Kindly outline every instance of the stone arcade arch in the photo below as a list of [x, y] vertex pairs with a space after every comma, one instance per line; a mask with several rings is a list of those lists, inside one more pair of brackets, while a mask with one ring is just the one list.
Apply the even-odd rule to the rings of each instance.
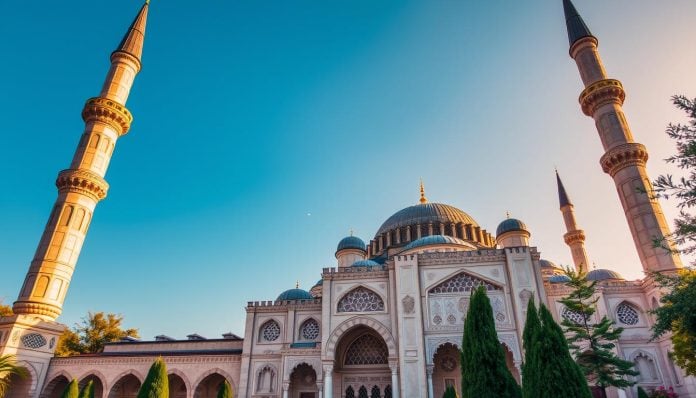
[[302, 362], [293, 368], [290, 374], [288, 389], [288, 398], [317, 398], [319, 394], [318, 393], [317, 377], [318, 375], [316, 370], [312, 365]]
[[105, 384], [105, 378], [98, 372], [94, 371], [87, 374], [79, 379], [79, 386], [80, 390], [85, 386], [86, 386], [89, 381], [93, 381], [94, 391], [94, 397], [98, 397], [100, 398], [104, 396]]
[[184, 373], [176, 369], [171, 369], [168, 373], [169, 388], [170, 398], [187, 398], [188, 394], [188, 391], [190, 391], [190, 385]]
[[366, 394], [383, 397], [386, 388], [391, 386], [392, 381], [389, 363], [389, 349], [384, 339], [373, 329], [363, 325], [353, 328], [343, 335], [337, 347], [335, 360], [334, 377], [336, 387], [340, 387], [341, 395], [333, 395], [338, 396], [349, 395], [351, 390], [357, 393], [356, 397], [360, 397]]
[[28, 370], [29, 374], [26, 378], [21, 378], [15, 375], [10, 377], [10, 389], [5, 397], [6, 398], [24, 398], [33, 396], [37, 388], [38, 376], [37, 372], [31, 364], [22, 361], [19, 364], [23, 366]]
[[116, 378], [114, 383], [109, 392], [108, 398], [136, 398], [140, 387], [142, 383], [142, 378], [134, 371], [129, 371], [123, 373]]
[[194, 391], [193, 398], [216, 398], [220, 385], [226, 380], [230, 383], [234, 396], [236, 396], [237, 390], [236, 386], [233, 384], [232, 377], [226, 372], [219, 368], [211, 369], [202, 374], [194, 384]]
[[41, 398], [60, 398], [63, 392], [73, 378], [66, 372], [60, 372], [51, 379], [46, 385], [41, 395]]
[[452, 385], [461, 397], [461, 357], [459, 347], [451, 343], [445, 343], [440, 345], [434, 353], [433, 362], [432, 380], [434, 393], [435, 398], [443, 396], [446, 387]]

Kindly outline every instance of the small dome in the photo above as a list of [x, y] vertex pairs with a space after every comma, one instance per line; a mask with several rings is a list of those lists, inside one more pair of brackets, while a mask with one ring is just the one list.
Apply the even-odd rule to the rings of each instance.
[[419, 247], [431, 245], [451, 244], [464, 245], [470, 247], [471, 244], [461, 239], [449, 236], [441, 235], [430, 235], [413, 241], [406, 245], [405, 250], [407, 250]]
[[350, 266], [355, 267], [379, 267], [382, 265], [372, 260], [360, 260], [355, 262]]
[[302, 289], [297, 288], [293, 289], [290, 289], [283, 292], [278, 296], [277, 301], [300, 300], [312, 300], [314, 297], [308, 292]]
[[321, 280], [318, 280], [316, 284], [315, 283], [314, 287], [318, 286], [322, 286], [323, 284], [323, 279], [319, 279]]
[[564, 275], [553, 275], [547, 280], [551, 283], [566, 283], [570, 281], [570, 279], [568, 276]]
[[616, 280], [625, 280], [618, 272], [606, 269], [596, 269], [587, 273], [586, 278], [589, 281]]
[[558, 269], [562, 269], [554, 263], [550, 261], [544, 259], [540, 259], [539, 262], [541, 268], [547, 268]]
[[339, 243], [337, 247], [336, 252], [346, 249], [358, 249], [366, 252], [366, 246], [365, 242], [361, 239], [355, 236], [351, 235], [342, 239]]
[[517, 219], [512, 218], [508, 218], [499, 224], [496, 231], [496, 236], [499, 236], [503, 234], [508, 232], [519, 231], [529, 232], [526, 225], [521, 221]]

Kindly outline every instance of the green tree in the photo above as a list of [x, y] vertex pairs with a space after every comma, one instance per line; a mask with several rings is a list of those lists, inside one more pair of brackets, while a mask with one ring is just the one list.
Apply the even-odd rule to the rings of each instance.
[[457, 393], [454, 387], [452, 386], [448, 386], [445, 391], [443, 395], [443, 398], [459, 398]]
[[87, 317], [83, 318], [81, 324], [76, 323], [73, 328], [65, 330], [60, 338], [55, 352], [57, 356], [66, 356], [83, 354], [88, 353], [98, 353], [103, 351], [104, 345], [109, 342], [119, 341], [125, 337], [138, 337], [138, 333], [137, 329], [122, 329], [123, 316], [111, 313], [107, 314], [100, 312], [93, 313], [89, 312]]
[[76, 379], [73, 379], [66, 387], [61, 396], [61, 398], [80, 398], [79, 395], [79, 387], [78, 383]]
[[169, 389], [167, 371], [165, 363], [160, 356], [152, 365], [149, 370], [148, 374], [139, 391], [137, 398], [169, 398]]
[[622, 389], [632, 386], [636, 383], [625, 377], [639, 375], [633, 368], [633, 363], [620, 358], [614, 353], [616, 343], [624, 329], [619, 327], [614, 327], [614, 322], [605, 316], [597, 323], [592, 322], [593, 316], [596, 312], [596, 304], [599, 298], [595, 297], [596, 281], [588, 282], [584, 273], [577, 273], [568, 267], [565, 274], [571, 279], [565, 284], [573, 289], [571, 293], [560, 301], [568, 310], [577, 315], [578, 323], [564, 318], [562, 325], [566, 328], [567, 340], [579, 366], [589, 383], [599, 389], [603, 397], [606, 397], [606, 388], [612, 386]]
[[29, 374], [26, 368], [18, 364], [14, 355], [2, 355], [0, 358], [0, 398], [4, 397], [8, 391], [12, 380], [14, 376], [21, 378], [26, 378]]
[[648, 394], [647, 393], [642, 387], [638, 387], [637, 390], [637, 392], [638, 398], [649, 398]]
[[219, 390], [218, 391], [217, 398], [233, 398], [233, 394], [232, 389], [230, 384], [226, 379], [220, 386]]
[[79, 398], [94, 398], [94, 385], [92, 380], [90, 380], [83, 388], [79, 395]]
[[479, 286], [472, 295], [464, 327], [461, 358], [462, 378], [462, 394], [464, 398], [521, 398], [521, 391], [506, 365], [504, 349], [498, 339], [495, 327], [492, 309], [484, 286]]
[[542, 364], [539, 361], [540, 341], [540, 337], [542, 326], [538, 316], [537, 309], [532, 299], [528, 304], [525, 325], [523, 333], [523, 346], [525, 354], [524, 362], [522, 365], [522, 396], [525, 398], [536, 398], [540, 388], [541, 378], [541, 368]]

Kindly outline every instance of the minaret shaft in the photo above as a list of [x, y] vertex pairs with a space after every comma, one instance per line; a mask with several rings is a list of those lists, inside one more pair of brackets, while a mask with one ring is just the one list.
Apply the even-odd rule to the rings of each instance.
[[[60, 172], [56, 181], [59, 193], [48, 220], [18, 298], [13, 307], [15, 314], [33, 315], [46, 320], [54, 320], [60, 315], [69, 284], [97, 203], [106, 196], [108, 185], [104, 179], [117, 139], [128, 131], [133, 117], [124, 105], [127, 99], [135, 77], [140, 69], [140, 59], [147, 9], [145, 4], [124, 39], [129, 48], [123, 44], [111, 55], [111, 66], [99, 97], [88, 99], [82, 113], [85, 127], [69, 169]], [[133, 33], [134, 26], [140, 30]]]
[[618, 80], [608, 79], [597, 48], [597, 39], [591, 36], [585, 36], [571, 44], [570, 55], [576, 62], [585, 87], [579, 98], [583, 112], [594, 119], [605, 153], [600, 160], [603, 170], [613, 178], [644, 271], [648, 272], [673, 270], [682, 267], [680, 258], [675, 254], [655, 245], [655, 240], [661, 240], [668, 236], [670, 232], [664, 215], [660, 205], [652, 195], [652, 186], [645, 167], [648, 157], [647, 149], [642, 145], [635, 142], [622, 109], [625, 95], [622, 85]]

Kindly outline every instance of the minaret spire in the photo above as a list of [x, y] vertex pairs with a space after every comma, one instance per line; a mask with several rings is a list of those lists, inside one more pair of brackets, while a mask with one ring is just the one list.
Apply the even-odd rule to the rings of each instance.
[[[642, 144], [635, 142], [622, 107], [625, 97], [625, 92], [620, 81], [608, 78], [598, 51], [598, 41], [590, 32], [570, 0], [563, 1], [570, 42], [570, 55], [576, 62], [584, 87], [579, 99], [583, 113], [593, 118], [605, 152], [600, 161], [603, 171], [610, 175], [614, 181], [644, 271], [649, 272], [674, 270], [682, 267], [681, 260], [676, 253], [654, 245], [655, 239], [664, 240], [671, 234], [659, 202], [649, 193], [652, 192], [651, 178], [647, 175], [646, 164], [648, 157], [647, 149]], [[667, 245], [672, 246], [671, 242], [666, 241]]]
[[585, 239], [585, 234], [583, 230], [578, 228], [574, 212], [574, 207], [571, 202], [559, 175], [557, 170], [556, 175], [560, 208], [567, 231], [564, 235], [564, 241], [570, 248], [576, 270], [580, 272], [587, 272], [589, 263], [589, 259], [584, 245]]
[[420, 183], [420, 198], [419, 202], [422, 204], [424, 204], [428, 202], [428, 201], [425, 195], [425, 191], [423, 181], [421, 178]]
[[119, 52], [124, 52], [136, 58], [140, 62], [142, 56], [142, 52], [149, 5], [149, 0], [146, 0], [127, 31], [114, 53]]

